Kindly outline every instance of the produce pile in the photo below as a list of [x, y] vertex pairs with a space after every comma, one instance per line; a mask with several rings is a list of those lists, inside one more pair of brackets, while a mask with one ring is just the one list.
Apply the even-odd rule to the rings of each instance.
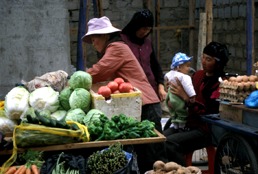
[[90, 136], [91, 137], [91, 141], [109, 140], [122, 139], [145, 138], [154, 137], [158, 137], [157, 133], [153, 130], [155, 129], [154, 122], [152, 122], [148, 120], [144, 120], [140, 122], [135, 119], [131, 117], [129, 117], [123, 114], [118, 115], [114, 115], [111, 119], [108, 119], [104, 114], [98, 113], [94, 114], [94, 112], [91, 116], [85, 117], [84, 122], [85, 120], [85, 125], [87, 125]]
[[[87, 72], [81, 71], [75, 71], [67, 81], [67, 86], [55, 84], [60, 87], [63, 86], [63, 89], [55, 90], [51, 85], [47, 86], [37, 85], [34, 80], [33, 86], [30, 90], [25, 86], [16, 86], [7, 93], [5, 100], [0, 102], [0, 131], [4, 133], [13, 131], [15, 139], [14, 147], [29, 147], [38, 146], [44, 142], [54, 145], [53, 143], [68, 143], [64, 140], [56, 142], [57, 138], [52, 138], [58, 136], [61, 138], [71, 139], [77, 142], [85, 139], [80, 138], [87, 134], [85, 141], [97, 141], [123, 139], [146, 138], [158, 136], [155, 130], [154, 123], [148, 120], [140, 121], [129, 115], [122, 114], [116, 114], [111, 117], [107, 117], [101, 110], [91, 108], [92, 98], [90, 91], [92, 87], [92, 77]], [[99, 88], [98, 93], [107, 99], [111, 94], [124, 93], [129, 93], [135, 91], [131, 83], [125, 82], [121, 77], [109, 82], [105, 87], [109, 88], [110, 92], [108, 95]], [[107, 150], [95, 154], [95, 158], [90, 159], [96, 161], [96, 155], [106, 155], [105, 158], [109, 157], [117, 159], [121, 164], [114, 167], [115, 164], [110, 167], [116, 170], [128, 164], [128, 159], [125, 158], [125, 153], [118, 149], [113, 152], [108, 152], [114, 148], [111, 147]], [[14, 151], [12, 157], [3, 165], [2, 169], [5, 170], [14, 163], [17, 153]], [[31, 163], [24, 163], [19, 169], [31, 169], [35, 166]], [[62, 162], [58, 161], [57, 167], [63, 167]], [[69, 168], [69, 172], [77, 173], [79, 172]], [[18, 169], [17, 167], [12, 167], [13, 171]], [[60, 168], [55, 168], [55, 171], [59, 171]], [[78, 137], [73, 135], [78, 133]]]
[[100, 86], [98, 90], [98, 94], [102, 95], [106, 100], [110, 99], [111, 95], [111, 94], [126, 93], [134, 92], [134, 90], [133, 86], [129, 82], [125, 82], [123, 78], [117, 77], [119, 78], [116, 78], [112, 81], [108, 82], [108, 84], [106, 85]]
[[112, 174], [117, 171], [123, 169], [130, 161], [132, 157], [130, 156], [126, 156], [127, 153], [126, 152], [122, 150], [122, 148], [121, 144], [117, 143], [110, 146], [110, 147], [101, 151], [94, 152], [93, 154], [89, 156], [87, 163], [87, 173], [96, 174]]
[[201, 170], [197, 167], [193, 166], [184, 167], [174, 162], [169, 162], [165, 163], [162, 161], [157, 160], [153, 165], [153, 170], [146, 172], [146, 174], [201, 174]]
[[222, 100], [226, 100], [232, 102], [238, 102], [242, 103], [244, 100], [244, 99], [248, 97], [250, 93], [257, 89], [256, 84], [258, 83], [258, 79], [256, 75], [251, 75], [249, 76], [245, 75], [241, 75], [243, 76], [231, 77], [228, 79], [221, 82], [220, 87], [220, 99]]

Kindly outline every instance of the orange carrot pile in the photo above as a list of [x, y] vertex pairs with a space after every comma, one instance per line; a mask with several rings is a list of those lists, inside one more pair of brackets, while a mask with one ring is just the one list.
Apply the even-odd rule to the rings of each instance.
[[27, 164], [23, 165], [22, 165], [18, 167], [14, 166], [12, 166], [4, 173], [7, 174], [39, 174], [40, 172], [39, 173], [39, 169], [35, 164], [29, 165], [25, 165]]

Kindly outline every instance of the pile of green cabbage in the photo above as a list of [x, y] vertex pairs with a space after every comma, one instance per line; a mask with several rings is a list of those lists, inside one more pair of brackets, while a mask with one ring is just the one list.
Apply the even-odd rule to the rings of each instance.
[[5, 100], [5, 113], [8, 118], [16, 120], [23, 119], [29, 108], [32, 108], [36, 111], [40, 112], [45, 111], [49, 111], [51, 114], [51, 116], [59, 119], [62, 118], [67, 117], [68, 120], [78, 121], [78, 122], [82, 123], [83, 121], [82, 115], [86, 116], [85, 112], [86, 113], [90, 110], [91, 102], [91, 96], [89, 91], [92, 85], [92, 79], [91, 75], [84, 71], [77, 71], [73, 73], [68, 81], [68, 85], [63, 90], [59, 92], [54, 90], [53, 88], [49, 86], [38, 88], [30, 93], [25, 87], [21, 86], [15, 87], [6, 95]]

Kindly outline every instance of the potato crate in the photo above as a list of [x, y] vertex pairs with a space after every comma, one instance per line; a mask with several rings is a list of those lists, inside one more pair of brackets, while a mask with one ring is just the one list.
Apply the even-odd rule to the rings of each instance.
[[102, 83], [97, 83], [92, 85], [92, 87], [90, 91], [92, 99], [92, 108], [98, 109], [102, 111], [108, 118], [110, 118], [115, 115], [124, 114], [127, 116], [132, 117], [138, 120], [139, 121], [141, 121], [142, 97], [141, 99], [142, 95], [141, 91], [136, 88], [134, 88], [134, 92], [126, 93], [111, 94], [111, 99], [107, 100], [101, 95], [100, 96], [97, 92], [99, 87], [104, 85], [108, 83], [106, 82], [100, 82]]

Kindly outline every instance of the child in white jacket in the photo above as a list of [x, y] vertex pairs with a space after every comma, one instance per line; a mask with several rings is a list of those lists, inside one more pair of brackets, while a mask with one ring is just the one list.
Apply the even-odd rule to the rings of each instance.
[[[172, 60], [171, 69], [168, 73], [165, 74], [165, 79], [166, 83], [164, 84], [169, 84], [169, 82], [176, 83], [176, 78], [180, 81], [185, 91], [188, 95], [190, 99], [190, 103], [194, 103], [195, 101], [195, 96], [196, 94], [193, 86], [191, 77], [188, 74], [191, 68], [191, 61], [192, 57], [189, 57], [185, 54], [180, 52], [176, 54], [175, 55]], [[171, 126], [176, 130], [184, 129], [188, 113], [186, 104], [184, 100], [174, 94], [171, 93], [170, 89], [168, 89], [168, 91], [166, 99], [166, 104], [169, 110], [171, 118]]]

